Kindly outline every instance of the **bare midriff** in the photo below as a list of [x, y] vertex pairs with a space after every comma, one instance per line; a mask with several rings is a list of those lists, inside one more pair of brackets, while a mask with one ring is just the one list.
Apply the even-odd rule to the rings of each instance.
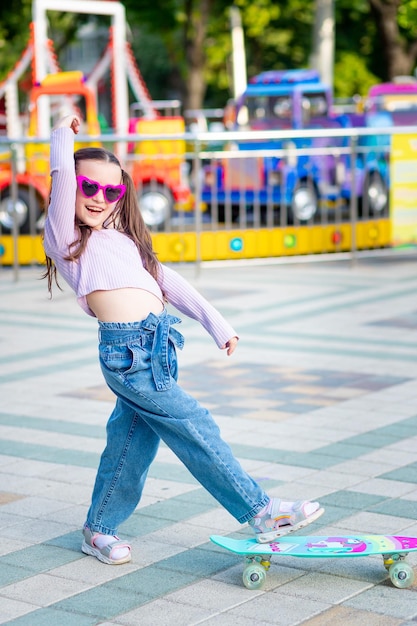
[[146, 290], [135, 288], [122, 288], [113, 290], [99, 290], [88, 294], [86, 298], [88, 305], [98, 319], [103, 322], [119, 322], [124, 323], [140, 321], [144, 320], [151, 313], [158, 314], [162, 312], [164, 308], [163, 302], [158, 297]]

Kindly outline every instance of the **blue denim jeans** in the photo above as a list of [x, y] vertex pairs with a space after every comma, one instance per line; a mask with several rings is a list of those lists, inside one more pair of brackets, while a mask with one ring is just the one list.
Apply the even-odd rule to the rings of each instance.
[[107, 444], [101, 458], [86, 523], [91, 530], [105, 534], [117, 534], [118, 526], [132, 514], [140, 500], [149, 467], [157, 452], [160, 440], [166, 443], [204, 488], [241, 523], [248, 521], [269, 502], [269, 498], [263, 490], [243, 469], [221, 437], [219, 429], [211, 414], [177, 384], [177, 366], [176, 347], [183, 348], [183, 336], [172, 325], [182, 321], [164, 311], [159, 315], [150, 314], [143, 322], [125, 323], [99, 323], [99, 355], [101, 367], [107, 384], [117, 397], [116, 405], [107, 425]]

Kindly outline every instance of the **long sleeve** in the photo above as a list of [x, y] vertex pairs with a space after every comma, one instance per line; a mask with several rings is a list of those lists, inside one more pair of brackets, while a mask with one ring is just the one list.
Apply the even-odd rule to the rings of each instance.
[[224, 346], [229, 339], [238, 335], [233, 328], [215, 308], [186, 280], [174, 270], [166, 266], [161, 264], [158, 282], [166, 296], [167, 300], [181, 312], [201, 323], [220, 348]]
[[50, 202], [45, 223], [45, 231], [44, 244], [46, 253], [50, 256], [55, 257], [57, 252], [68, 254], [68, 245], [74, 241], [75, 233], [74, 225], [76, 186], [73, 152], [74, 154], [74, 132], [68, 128], [59, 128], [53, 131], [51, 139], [51, 155], [50, 159], [52, 183]]

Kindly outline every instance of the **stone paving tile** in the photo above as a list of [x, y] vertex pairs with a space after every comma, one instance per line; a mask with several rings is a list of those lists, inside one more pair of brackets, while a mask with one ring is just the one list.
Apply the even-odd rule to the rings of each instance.
[[[85, 615], [96, 619], [96, 624], [104, 620], [113, 618], [148, 602], [152, 599], [152, 595], [148, 596], [138, 589], [117, 589], [109, 587], [110, 582], [96, 587], [82, 593], [60, 601], [51, 606], [56, 610], [76, 614], [76, 616]], [[186, 584], [192, 582], [192, 577], [181, 577], [181, 583]], [[165, 581], [162, 581], [161, 596], [166, 590]]]
[[9, 621], [6, 623], [15, 626], [43, 626], [51, 624], [56, 624], [62, 626], [94, 626], [99, 623], [96, 617], [83, 615], [78, 613], [76, 614], [69, 613], [55, 609], [51, 607], [47, 607], [45, 608], [36, 610], [21, 617]]
[[[236, 617], [226, 612], [227, 613], [218, 614], [211, 618], [198, 623], [210, 626], [236, 626]], [[242, 616], [239, 616], [238, 622], [240, 626], [253, 626], [254, 620], [250, 618], [246, 618]], [[276, 625], [276, 621], [268, 621], [257, 619], [256, 624], [260, 626], [269, 626], [272, 624]]]
[[127, 626], [137, 626], [139, 623], [142, 626], [171, 626], [174, 624], [188, 625], [201, 623], [212, 615], [217, 616], [218, 612], [214, 609], [210, 611], [201, 607], [181, 604], [172, 602], [166, 599], [159, 599], [142, 606], [138, 609], [128, 612], [118, 618], [117, 623]]
[[[0, 270], [0, 343], [5, 360], [0, 365], [0, 622], [24, 626], [82, 626], [134, 624], [228, 625], [265, 624], [322, 626], [343, 623], [377, 626], [409, 626], [416, 621], [415, 586], [401, 591], [390, 586], [381, 558], [339, 559], [274, 559], [263, 591], [249, 591], [242, 586], [243, 561], [208, 542], [211, 532], [247, 537], [250, 529], [240, 527], [203, 489], [164, 445], [152, 466], [142, 503], [119, 531], [132, 542], [133, 562], [119, 568], [110, 568], [80, 553], [81, 527], [85, 517], [113, 398], [103, 383], [96, 359], [95, 321], [82, 315], [68, 289], [48, 300], [37, 269], [27, 269], [14, 284], [7, 270]], [[225, 359], [197, 323], [185, 318], [182, 328], [188, 342], [180, 357], [181, 383], [213, 411], [243, 466], [273, 495], [287, 499], [319, 498], [326, 508], [325, 515], [308, 529], [308, 533], [401, 533], [416, 537], [417, 341], [413, 341], [417, 281], [413, 261], [363, 260], [354, 268], [341, 263], [281, 266], [204, 268], [197, 279], [190, 265], [177, 268], [228, 316], [242, 337], [233, 359]], [[417, 552], [407, 557], [417, 574]]]
[[28, 578], [34, 574], [33, 570], [26, 568], [7, 563], [3, 561], [1, 565], [0, 572], [0, 584], [2, 587], [8, 584], [22, 580]]
[[36, 520], [28, 519], [21, 523], [4, 529], [3, 534], [10, 542], [19, 541], [23, 537], [33, 537], [36, 539], [31, 539], [32, 543], [43, 543], [65, 531], [72, 529], [69, 525], [50, 522], [47, 518]]
[[18, 600], [40, 606], [46, 606], [64, 598], [80, 592], [87, 586], [83, 582], [61, 578], [55, 575], [53, 576], [46, 574], [39, 574], [14, 584], [8, 585], [2, 589], [2, 597]]
[[413, 589], [401, 589], [400, 591], [392, 587], [382, 585], [369, 589], [357, 596], [346, 601], [344, 605], [385, 615], [409, 620], [413, 620], [417, 615], [417, 595]]
[[250, 618], [255, 622], [262, 620], [267, 623], [276, 624], [287, 626], [298, 623], [307, 618], [322, 612], [330, 607], [330, 603], [326, 602], [321, 602], [307, 598], [303, 598], [301, 602], [299, 597], [283, 594], [283, 587], [278, 588], [255, 598], [243, 605], [229, 609], [228, 614], [235, 617], [236, 621], [240, 621], [241, 617], [246, 618]]
[[387, 502], [379, 504], [371, 508], [373, 512], [388, 515], [405, 518], [416, 519], [416, 512], [417, 506], [415, 501], [409, 501], [404, 498], [402, 499], [391, 499]]
[[358, 610], [351, 607], [341, 606], [337, 606], [322, 614], [302, 622], [303, 626], [346, 626], [347, 624], [350, 626], [405, 626], [401, 619], [394, 619], [390, 616], [378, 615], [374, 614], [370, 611], [364, 610]]
[[417, 489], [412, 488], [414, 489], [412, 491], [407, 493], [406, 498], [407, 499], [415, 502], [417, 499]]
[[373, 533], [375, 534], [392, 535], [401, 535], [405, 529], [409, 528], [411, 519], [405, 518], [364, 511], [365, 512], [359, 511], [354, 513], [348, 518], [342, 521], [335, 522], [336, 525], [342, 528], [346, 528], [346, 523], [355, 533], [362, 533], [367, 534], [371, 528]]
[[[0, 623], [5, 623], [9, 624], [14, 622], [13, 618], [17, 616], [21, 616], [29, 614], [30, 617], [33, 613], [38, 607], [29, 603], [7, 598], [6, 597], [1, 599], [0, 614]], [[26, 621], [26, 624], [29, 624], [29, 621]]]
[[[288, 583], [283, 590], [286, 594], [293, 595], [299, 598], [308, 598], [326, 603], [336, 604], [340, 604], [348, 599], [361, 593], [372, 586], [372, 583], [352, 579], [348, 579], [336, 576], [332, 576], [321, 571], [317, 572], [313, 571], [302, 577]], [[351, 563], [353, 569], [356, 563]]]
[[402, 496], [406, 497], [406, 494], [412, 491], [413, 487], [410, 483], [403, 483], [399, 481], [395, 481], [385, 480], [381, 478], [372, 478], [372, 479], [363, 481], [359, 484], [352, 486], [351, 490], [360, 493], [367, 493], [384, 496], [387, 498], [392, 497], [393, 493], [398, 497]]
[[[247, 590], [242, 586], [232, 585], [216, 580], [207, 580], [198, 582], [174, 592], [166, 595], [165, 599], [171, 602], [214, 610], [216, 613], [220, 613], [232, 606], [244, 605], [248, 600]], [[263, 594], [260, 590], [253, 590], [253, 596]]]
[[417, 462], [415, 462], [400, 468], [393, 470], [382, 475], [382, 478], [391, 479], [389, 480], [398, 481], [409, 482], [417, 485]]
[[0, 537], [0, 556], [29, 547], [32, 543], [32, 540], [26, 542], [15, 539], [12, 542], [8, 539], [4, 537]]

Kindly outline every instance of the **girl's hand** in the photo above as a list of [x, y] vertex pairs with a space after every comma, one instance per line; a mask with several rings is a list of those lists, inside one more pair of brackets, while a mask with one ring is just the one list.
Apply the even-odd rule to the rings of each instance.
[[60, 119], [54, 127], [54, 129], [65, 127], [70, 128], [73, 130], [74, 134], [78, 134], [78, 133], [80, 129], [80, 119], [75, 115], [68, 115]]
[[239, 339], [235, 336], [230, 339], [227, 343], [220, 348], [222, 349], [226, 349], [227, 347], [227, 355], [230, 356], [235, 351]]

